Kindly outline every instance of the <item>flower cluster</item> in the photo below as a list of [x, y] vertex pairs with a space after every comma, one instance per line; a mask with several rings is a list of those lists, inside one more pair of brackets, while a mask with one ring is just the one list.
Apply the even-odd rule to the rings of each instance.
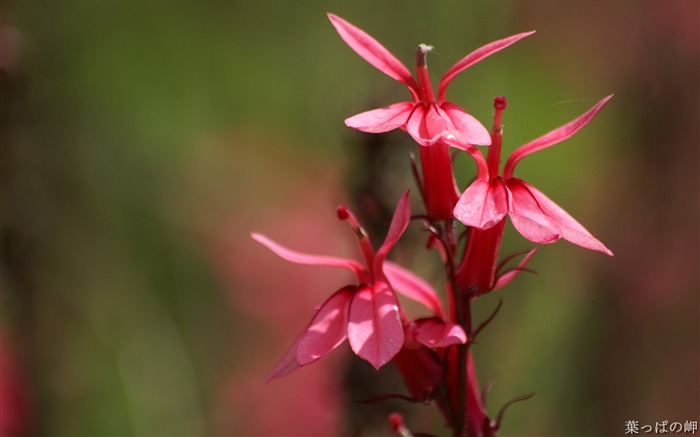
[[[471, 303], [477, 297], [500, 288], [515, 279], [535, 254], [536, 249], [499, 259], [506, 215], [510, 218], [516, 230], [528, 240], [538, 244], [551, 243], [562, 238], [582, 247], [611, 255], [611, 251], [559, 206], [531, 185], [513, 175], [516, 165], [526, 156], [566, 140], [588, 123], [613, 96], [607, 96], [578, 118], [516, 149], [500, 169], [503, 112], [507, 106], [505, 97], [495, 97], [493, 129], [489, 131], [462, 107], [446, 100], [447, 87], [457, 75], [472, 65], [534, 33], [524, 32], [485, 45], [460, 60], [445, 73], [439, 83], [436, 97], [428, 75], [427, 56], [432, 47], [422, 44], [417, 48], [415, 59], [415, 78], [405, 66], [374, 38], [338, 16], [329, 13], [331, 23], [348, 46], [373, 66], [408, 88], [412, 100], [361, 113], [344, 120], [347, 126], [367, 133], [381, 133], [399, 128], [407, 132], [419, 147], [421, 169], [418, 183], [425, 210], [421, 216], [430, 236], [428, 247], [438, 250], [445, 266], [446, 278], [447, 310], [433, 287], [409, 270], [387, 259], [390, 252], [407, 228], [411, 219], [408, 190], [399, 200], [383, 244], [376, 251], [353, 213], [345, 205], [337, 209], [338, 218], [348, 222], [357, 239], [362, 261], [306, 254], [289, 249], [258, 233], [252, 233], [253, 238], [284, 259], [295, 263], [343, 268], [351, 271], [357, 280], [334, 292], [317, 310], [311, 321], [270, 374], [268, 380], [286, 375], [296, 369], [321, 359], [347, 340], [353, 352], [378, 369], [391, 361], [401, 374], [412, 399], [428, 403], [434, 400], [455, 436], [494, 436], [500, 425], [502, 412], [489, 419], [479, 388], [470, 346], [477, 335], [494, 316], [475, 327], [471, 315]], [[477, 173], [473, 182], [460, 193], [455, 180], [449, 148], [470, 154], [476, 165]], [[402, 310], [397, 293], [425, 305], [433, 316], [413, 320]], [[400, 416], [393, 415], [390, 421], [394, 430], [401, 435], [409, 433]], [[462, 223], [467, 244], [458, 244], [457, 224]], [[507, 269], [506, 265], [518, 255], [523, 255], [516, 267]], [[489, 146], [486, 157], [477, 146]]]

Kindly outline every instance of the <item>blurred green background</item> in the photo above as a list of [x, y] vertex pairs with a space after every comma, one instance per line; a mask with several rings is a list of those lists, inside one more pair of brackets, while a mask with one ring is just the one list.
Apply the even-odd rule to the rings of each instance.
[[[436, 46], [429, 60], [434, 82], [451, 65], [479, 45], [519, 32], [536, 29], [537, 34], [465, 71], [450, 87], [449, 97], [489, 126], [494, 95], [508, 96], [504, 153], [578, 116], [606, 94], [616, 97], [589, 126], [567, 142], [524, 160], [517, 173], [553, 198], [616, 253], [613, 259], [562, 242], [542, 248], [531, 264], [539, 275], [524, 275], [504, 290], [477, 303], [477, 313], [483, 318], [502, 296], [506, 305], [474, 350], [481, 379], [496, 381], [488, 402], [492, 414], [508, 399], [534, 390], [536, 397], [509, 410], [502, 433], [507, 436], [624, 435], [624, 422], [697, 421], [700, 408], [698, 299], [700, 288], [699, 89], [700, 6], [696, 1], [617, 1], [371, 2], [21, 0], [0, 2], [2, 258], [0, 330], [0, 427], [4, 435], [96, 436], [117, 435], [390, 435], [385, 413], [403, 408], [411, 430], [446, 435], [432, 409], [399, 404], [357, 405], [354, 401], [385, 390], [402, 391], [389, 365], [377, 379], [345, 351], [266, 386], [263, 379], [308, 320], [314, 307], [347, 279], [342, 273], [288, 265], [248, 239], [253, 229], [301, 251], [352, 255], [352, 233], [334, 219], [334, 207], [346, 202], [375, 217], [411, 185], [407, 155], [416, 148], [402, 132], [373, 139], [343, 126], [344, 117], [409, 98], [405, 89], [355, 55], [339, 38], [324, 14], [332, 11], [369, 32], [409, 66], [417, 43]], [[439, 273], [418, 252], [423, 234], [412, 225], [413, 237], [396, 254], [439, 286]], [[508, 225], [504, 252], [530, 247]], [[459, 158], [457, 167], [462, 188], [474, 174], [468, 160]]]

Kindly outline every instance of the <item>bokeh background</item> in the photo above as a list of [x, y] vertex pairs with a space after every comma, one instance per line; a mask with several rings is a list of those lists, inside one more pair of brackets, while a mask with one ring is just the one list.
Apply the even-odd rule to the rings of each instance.
[[[493, 96], [507, 95], [505, 152], [576, 117], [605, 95], [615, 93], [613, 101], [575, 138], [524, 160], [517, 173], [550, 195], [615, 252], [614, 259], [563, 242], [542, 248], [531, 264], [539, 275], [523, 275], [505, 289], [476, 303], [483, 318], [502, 297], [506, 305], [475, 347], [481, 381], [496, 380], [488, 401], [492, 414], [511, 397], [535, 391], [535, 398], [510, 408], [501, 434], [508, 436], [623, 436], [625, 422], [696, 421], [700, 410], [699, 271], [700, 262], [699, 3], [695, 1], [536, 1], [438, 2], [3, 0], [0, 4], [1, 153], [0, 431], [5, 435], [88, 436], [127, 435], [192, 436], [199, 435], [274, 436], [390, 435], [385, 414], [400, 409], [413, 431], [447, 435], [431, 407], [399, 403], [357, 404], [357, 399], [404, 390], [390, 365], [378, 375], [343, 349], [327, 359], [265, 386], [265, 376], [309, 319], [315, 306], [348, 279], [341, 271], [290, 265], [249, 240], [253, 229], [301, 251], [353, 256], [353, 234], [333, 217], [337, 204], [352, 204], [381, 240], [388, 210], [411, 182], [407, 155], [416, 148], [402, 132], [373, 137], [346, 129], [341, 120], [358, 112], [409, 97], [404, 87], [369, 66], [342, 42], [324, 15], [332, 11], [371, 33], [408, 65], [419, 42], [436, 46], [429, 60], [434, 80], [462, 56], [484, 43], [533, 28], [539, 33], [469, 69], [453, 82], [449, 96], [489, 126]], [[440, 287], [434, 255], [422, 252], [423, 234], [417, 224], [394, 255]], [[505, 252], [530, 247], [508, 225]], [[474, 174], [468, 159], [456, 161], [462, 188]]]

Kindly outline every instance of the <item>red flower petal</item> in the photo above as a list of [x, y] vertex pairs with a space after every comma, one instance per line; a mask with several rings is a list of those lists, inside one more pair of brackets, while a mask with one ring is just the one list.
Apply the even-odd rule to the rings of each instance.
[[335, 293], [321, 306], [298, 342], [296, 357], [301, 366], [309, 364], [321, 358], [339, 346], [347, 338], [347, 325], [349, 306], [350, 301], [356, 291], [356, 286], [348, 286]]
[[375, 270], [379, 270], [391, 249], [392, 249], [406, 229], [410, 221], [411, 213], [410, 205], [408, 197], [411, 190], [407, 190], [398, 201], [386, 238], [376, 255], [374, 262], [374, 266]]
[[417, 104], [406, 124], [406, 131], [422, 146], [431, 146], [443, 137], [455, 136], [449, 132], [454, 130], [450, 121], [445, 119], [438, 113], [436, 105], [430, 104], [427, 109], [424, 104]]
[[508, 183], [508, 187], [511, 193], [512, 203], [509, 213], [514, 226], [525, 238], [531, 241], [542, 244], [551, 243], [558, 240], [561, 236], [558, 225], [547, 217], [526, 185], [522, 181], [515, 179], [511, 179]]
[[328, 266], [345, 268], [352, 271], [357, 275], [361, 274], [365, 269], [360, 263], [354, 260], [340, 258], [329, 256], [322, 256], [306, 254], [289, 249], [271, 240], [263, 235], [254, 232], [250, 234], [252, 238], [262, 244], [282, 258], [288, 261], [300, 264]]
[[329, 12], [328, 16], [331, 22], [344, 41], [359, 55], [373, 66], [389, 76], [405, 84], [411, 91], [414, 96], [417, 95], [417, 85], [409, 70], [392, 54], [376, 40], [365, 32], [341, 18]]
[[[348, 309], [348, 303], [356, 286], [347, 286], [335, 293], [323, 304], [306, 329], [299, 336], [281, 359], [270, 372], [266, 378], [266, 384], [275, 379], [287, 375], [298, 368], [317, 360], [337, 347], [346, 337], [346, 325]], [[333, 316], [343, 319], [342, 332], [338, 323], [334, 323]], [[325, 326], [326, 336], [322, 335]], [[309, 336], [310, 331], [314, 333]], [[342, 339], [338, 338], [342, 335]]]
[[382, 108], [368, 111], [358, 114], [345, 120], [345, 124], [349, 127], [368, 133], [383, 133], [404, 126], [407, 122], [415, 104], [408, 102], [404, 102]]
[[453, 79], [462, 71], [474, 64], [522, 39], [535, 33], [534, 31], [514, 35], [485, 45], [471, 53], [459, 61], [445, 73], [439, 83], [439, 87], [438, 102], [441, 103], [445, 101], [446, 88]]
[[383, 266], [385, 275], [386, 275], [393, 289], [397, 292], [411, 299], [424, 305], [430, 309], [436, 317], [444, 318], [444, 313], [441, 302], [436, 292], [432, 286], [422, 279], [410, 271], [390, 261], [386, 261]]
[[301, 366], [297, 359], [297, 347], [303, 335], [302, 333], [295, 341], [282, 358], [269, 373], [266, 378], [266, 383], [268, 383], [274, 379], [287, 375]]
[[483, 179], [478, 179], [467, 188], [461, 196], [454, 209], [454, 216], [463, 223], [468, 226], [472, 226], [481, 229], [487, 229], [493, 227], [503, 219], [508, 211], [506, 196], [506, 191], [501, 182], [491, 183]]
[[488, 130], [475, 118], [469, 114], [461, 107], [453, 103], [446, 102], [439, 106], [442, 111], [451, 122], [455, 128], [452, 132], [455, 137], [455, 140], [445, 139], [451, 142], [453, 141], [459, 144], [481, 145], [486, 146], [491, 144], [491, 138]]
[[523, 157], [558, 143], [567, 139], [573, 135], [593, 119], [593, 118], [614, 95], [609, 95], [600, 101], [585, 113], [576, 119], [536, 139], [516, 149], [509, 157], [504, 167], [503, 175], [506, 179], [512, 176], [515, 166]]
[[347, 335], [352, 349], [355, 353], [378, 369], [392, 359], [402, 347], [404, 340], [404, 334], [398, 311], [398, 302], [394, 293], [387, 284], [376, 284], [374, 290], [368, 287], [364, 287], [357, 291], [351, 302]]
[[416, 341], [430, 348], [445, 347], [452, 345], [466, 343], [467, 339], [465, 332], [460, 326], [453, 323], [447, 323], [440, 319], [435, 318], [415, 320], [414, 337]]
[[541, 192], [523, 181], [520, 181], [529, 192], [538, 205], [540, 209], [550, 220], [558, 226], [561, 237], [575, 244], [588, 249], [599, 251], [608, 255], [612, 256], [613, 254], [608, 248], [595, 238], [579, 223], [558, 205]]

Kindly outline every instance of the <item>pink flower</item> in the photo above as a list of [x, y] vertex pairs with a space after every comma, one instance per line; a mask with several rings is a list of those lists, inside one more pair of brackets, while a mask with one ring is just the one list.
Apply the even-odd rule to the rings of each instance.
[[[286, 260], [300, 264], [328, 266], [346, 268], [356, 275], [357, 283], [341, 288], [320, 306], [310, 323], [296, 340], [283, 359], [279, 362], [268, 376], [268, 381], [287, 374], [299, 367], [312, 363], [323, 357], [339, 346], [347, 338], [353, 351], [378, 369], [392, 359], [403, 346], [405, 337], [401, 311], [395, 292], [387, 276], [395, 277], [396, 290], [426, 305], [438, 314], [442, 314], [441, 304], [433, 289], [406, 269], [385, 260], [388, 254], [405, 230], [410, 220], [410, 208], [407, 191], [399, 201], [385, 240], [379, 250], [375, 253], [370, 241], [351, 212], [345, 207], [338, 208], [338, 217], [349, 222], [357, 236], [364, 263], [349, 259], [305, 254], [288, 249], [257, 233], [252, 234], [253, 238]], [[454, 336], [454, 331], [444, 334]]]
[[[560, 207], [541, 192], [521, 179], [512, 176], [518, 162], [526, 156], [556, 144], [572, 136], [592, 119], [612, 97], [612, 94], [600, 101], [580, 117], [516, 149], [507, 160], [502, 174], [498, 173], [499, 150], [492, 156], [490, 151], [488, 165], [480, 152], [474, 146], [468, 150], [475, 159], [478, 169], [477, 180], [470, 185], [461, 196], [454, 210], [455, 217], [465, 224], [482, 230], [491, 228], [501, 223], [505, 216], [509, 215], [515, 227], [526, 239], [540, 244], [551, 243], [563, 238], [579, 246], [612, 255], [611, 251], [595, 238], [581, 225]], [[505, 99], [501, 98], [503, 107], [497, 110], [497, 118], [505, 107]]]
[[436, 100], [427, 70], [426, 57], [432, 47], [422, 44], [418, 47], [416, 54], [416, 81], [406, 67], [376, 40], [360, 29], [335, 15], [327, 14], [330, 20], [344, 41], [359, 55], [376, 68], [406, 86], [411, 93], [412, 101], [394, 104], [387, 107], [361, 113], [345, 120], [346, 125], [364, 132], [373, 133], [387, 132], [397, 128], [405, 129], [421, 146], [431, 146], [441, 139], [459, 148], [474, 144], [485, 145], [490, 144], [490, 137], [486, 128], [477, 120], [456, 104], [446, 101], [446, 90], [451, 81], [462, 71], [492, 54], [503, 49], [534, 32], [521, 33], [486, 45], [476, 50], [462, 59], [447, 71], [440, 81]]

